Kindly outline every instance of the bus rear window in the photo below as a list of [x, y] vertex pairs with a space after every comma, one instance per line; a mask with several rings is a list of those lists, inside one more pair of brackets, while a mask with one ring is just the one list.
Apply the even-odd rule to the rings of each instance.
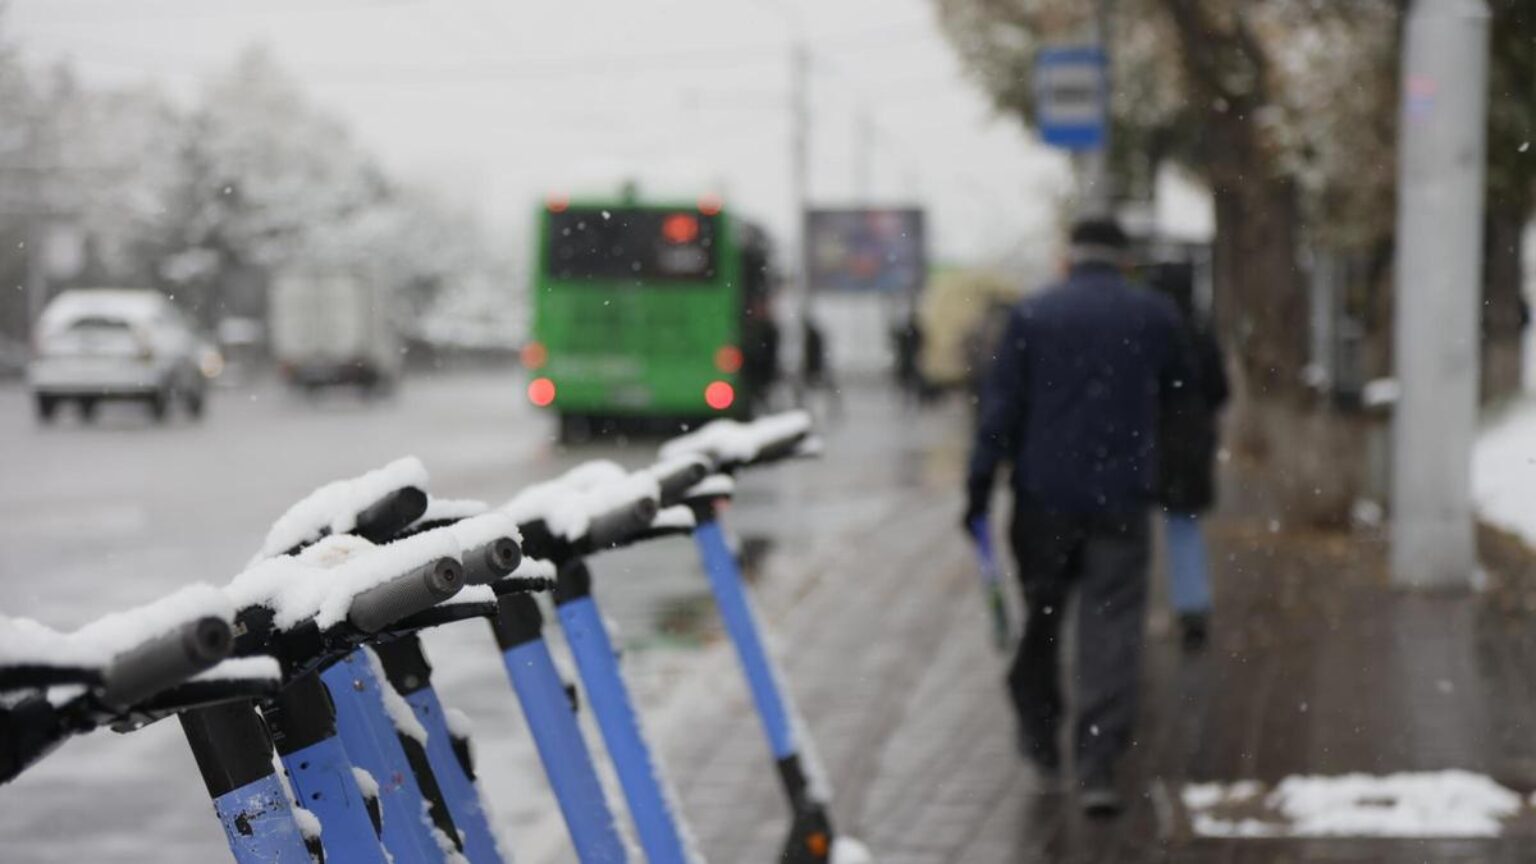
[[672, 210], [572, 209], [548, 215], [550, 235], [546, 275], [557, 280], [608, 280], [707, 281], [715, 278], [717, 217], [686, 209]]

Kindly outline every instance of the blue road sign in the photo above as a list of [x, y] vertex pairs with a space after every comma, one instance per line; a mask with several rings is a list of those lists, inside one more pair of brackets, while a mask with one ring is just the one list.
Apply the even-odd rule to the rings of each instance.
[[1034, 73], [1037, 125], [1045, 144], [1072, 151], [1087, 151], [1102, 147], [1106, 136], [1108, 89], [1105, 72], [1106, 64], [1104, 52], [1096, 45], [1043, 48], [1037, 56]]

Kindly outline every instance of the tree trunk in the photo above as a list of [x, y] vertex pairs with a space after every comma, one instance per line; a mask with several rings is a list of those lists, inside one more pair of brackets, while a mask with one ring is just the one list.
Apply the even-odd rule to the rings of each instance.
[[1218, 184], [1214, 190], [1216, 227], [1212, 258], [1216, 317], [1250, 393], [1255, 398], [1295, 401], [1303, 391], [1301, 371], [1307, 360], [1308, 300], [1296, 262], [1300, 215], [1296, 187], [1286, 178], [1255, 178], [1251, 174], [1234, 182]]
[[1525, 226], [1524, 209], [1518, 206], [1491, 202], [1488, 208], [1484, 298], [1482, 311], [1481, 394], [1483, 402], [1497, 402], [1515, 395], [1520, 391], [1522, 359], [1521, 347], [1526, 311], [1522, 296], [1523, 278], [1523, 230]]

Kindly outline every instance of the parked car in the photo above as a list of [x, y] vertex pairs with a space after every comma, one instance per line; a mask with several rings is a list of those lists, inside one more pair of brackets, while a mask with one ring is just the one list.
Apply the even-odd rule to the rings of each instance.
[[201, 418], [205, 405], [207, 378], [219, 370], [208, 344], [167, 297], [152, 290], [101, 288], [67, 290], [50, 301], [39, 320], [27, 374], [39, 419], [50, 422], [62, 402], [77, 402], [83, 420], [93, 420], [98, 404], [105, 400], [135, 400], [146, 405], [155, 421], [165, 420], [173, 403], [181, 403], [192, 418]]

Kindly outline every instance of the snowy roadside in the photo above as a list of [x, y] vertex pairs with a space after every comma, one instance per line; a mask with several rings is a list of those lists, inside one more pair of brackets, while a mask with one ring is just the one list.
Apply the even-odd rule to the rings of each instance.
[[1514, 533], [1536, 549], [1536, 399], [1513, 406], [1481, 431], [1474, 448], [1472, 462], [1472, 496], [1479, 517], [1488, 524]]

